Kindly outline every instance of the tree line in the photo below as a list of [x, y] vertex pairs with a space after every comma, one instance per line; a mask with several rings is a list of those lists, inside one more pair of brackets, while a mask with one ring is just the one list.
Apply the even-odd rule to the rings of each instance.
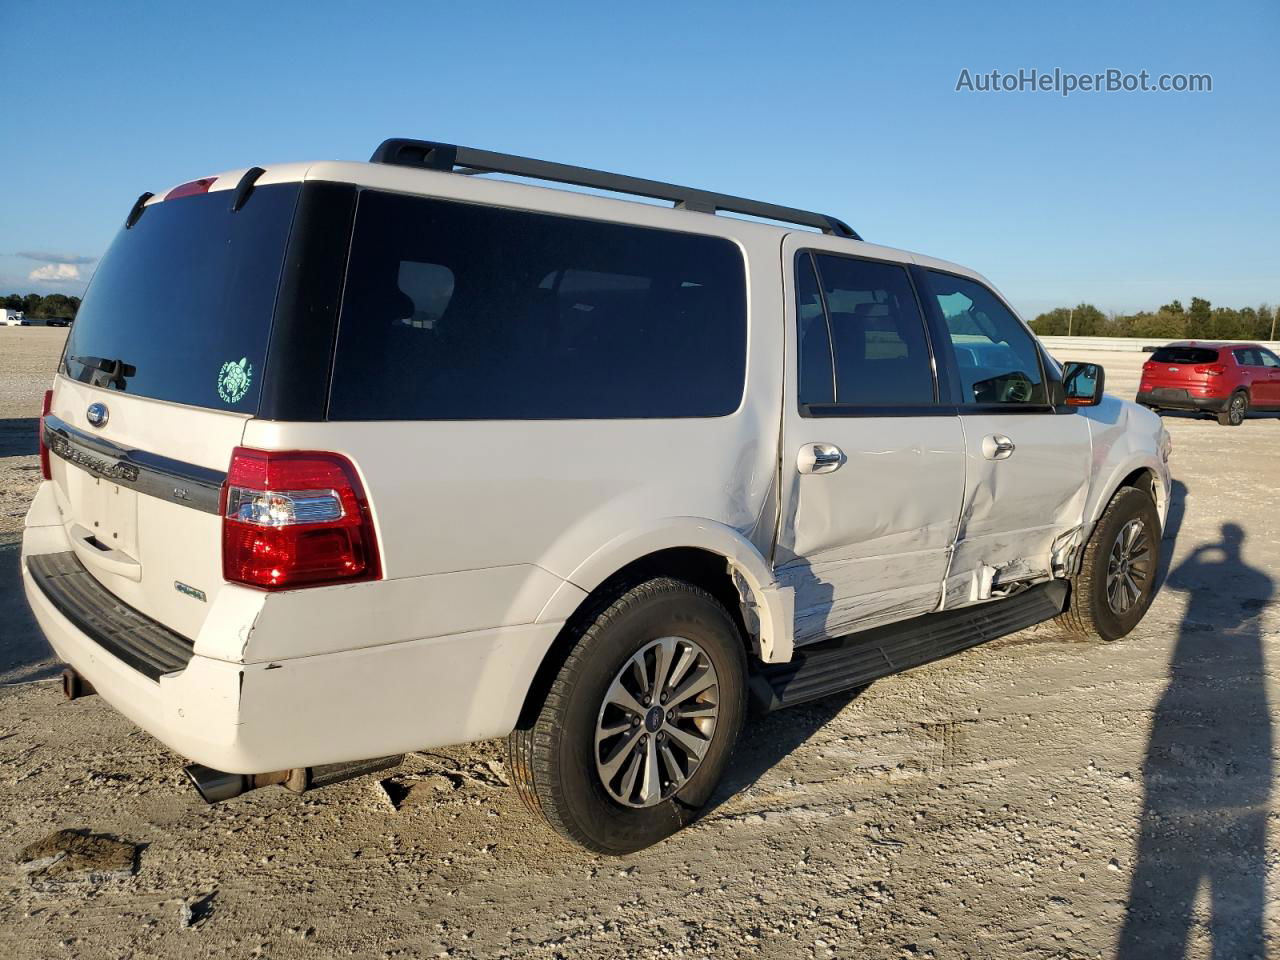
[[1207, 299], [1193, 297], [1188, 308], [1176, 299], [1154, 311], [1141, 311], [1131, 314], [1105, 313], [1091, 304], [1082, 303], [1073, 308], [1063, 307], [1038, 315], [1030, 324], [1037, 334], [1054, 336], [1069, 335], [1089, 336], [1148, 337], [1155, 339], [1232, 340], [1276, 340], [1278, 310], [1266, 304], [1243, 308], [1213, 307]]
[[0, 307], [23, 312], [30, 319], [62, 318], [75, 319], [81, 302], [81, 297], [59, 294], [41, 295], [32, 293], [25, 295], [11, 294], [0, 298]]

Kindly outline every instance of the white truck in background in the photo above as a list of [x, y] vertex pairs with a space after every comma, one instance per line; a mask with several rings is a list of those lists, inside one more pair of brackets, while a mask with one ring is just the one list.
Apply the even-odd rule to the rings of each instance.
[[23, 311], [14, 310], [5, 308], [0, 308], [0, 325], [11, 326], [26, 326], [30, 324]]

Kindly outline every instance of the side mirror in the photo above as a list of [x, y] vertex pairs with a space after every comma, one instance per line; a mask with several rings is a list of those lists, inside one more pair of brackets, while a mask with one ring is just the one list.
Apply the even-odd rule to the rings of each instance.
[[1094, 363], [1068, 362], [1063, 365], [1063, 385], [1066, 403], [1073, 406], [1092, 406], [1100, 403], [1103, 396], [1105, 381], [1105, 374], [1102, 366]]

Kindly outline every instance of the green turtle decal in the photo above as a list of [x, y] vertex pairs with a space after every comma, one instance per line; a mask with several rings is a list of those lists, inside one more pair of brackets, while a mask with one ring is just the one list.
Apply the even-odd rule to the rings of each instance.
[[224, 403], [233, 404], [238, 403], [248, 392], [252, 380], [253, 368], [246, 358], [242, 358], [238, 361], [229, 361], [223, 364], [219, 372], [217, 383], [217, 390], [220, 398]]

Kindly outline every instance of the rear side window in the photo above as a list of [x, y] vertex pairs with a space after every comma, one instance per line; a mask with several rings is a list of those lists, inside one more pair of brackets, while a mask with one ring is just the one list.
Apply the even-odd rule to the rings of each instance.
[[240, 210], [232, 213], [229, 190], [184, 197], [149, 205], [133, 227], [121, 231], [99, 265], [67, 341], [62, 371], [77, 381], [171, 402], [248, 413], [256, 412], [276, 295], [299, 187], [299, 183], [259, 186]]
[[905, 267], [897, 264], [815, 253], [816, 279], [804, 253], [796, 259], [800, 365], [800, 403], [833, 403], [860, 406], [913, 406], [934, 404], [935, 398], [931, 358], [923, 320]]
[[1197, 347], [1175, 346], [1160, 347], [1153, 352], [1151, 357], [1152, 361], [1159, 363], [1180, 364], [1199, 364], [1214, 363], [1219, 360], [1218, 350]]
[[948, 330], [960, 378], [963, 402], [967, 404], [1021, 404], [1044, 405], [1047, 400], [1038, 347], [1032, 336], [1006, 306], [986, 286], [967, 278], [931, 270], [927, 276]]
[[747, 330], [744, 263], [738, 247], [725, 239], [364, 190], [359, 201], [341, 313], [329, 408], [333, 420], [591, 419], [707, 417], [727, 415], [739, 407], [744, 386]]

